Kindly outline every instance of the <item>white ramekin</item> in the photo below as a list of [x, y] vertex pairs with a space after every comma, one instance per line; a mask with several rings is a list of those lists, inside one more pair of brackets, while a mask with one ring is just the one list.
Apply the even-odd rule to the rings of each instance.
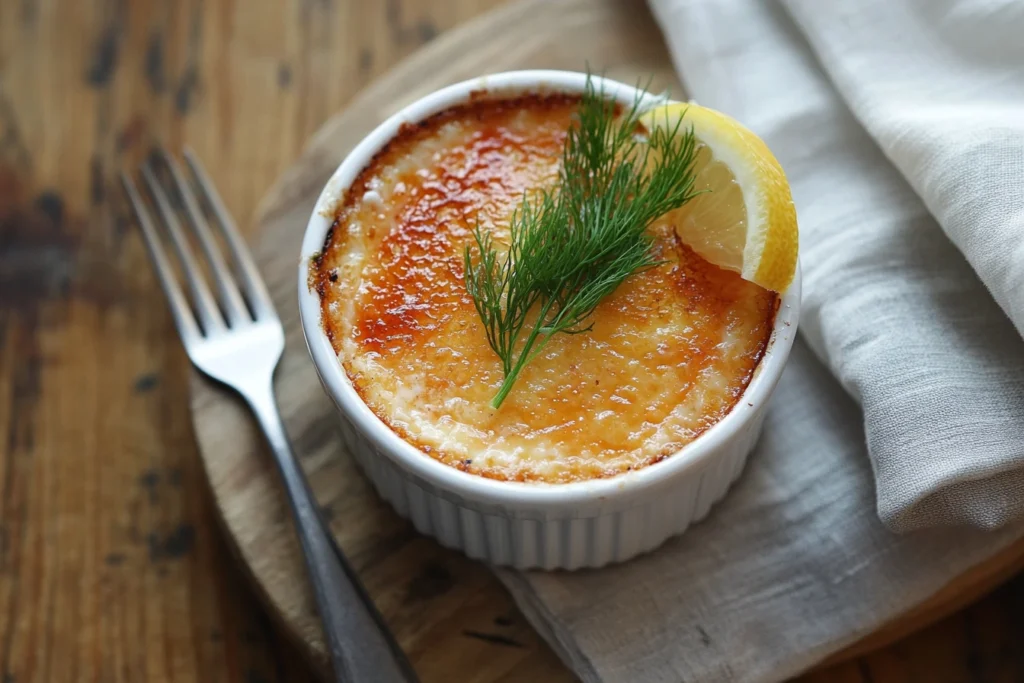
[[[340, 411], [343, 440], [382, 496], [423, 533], [474, 558], [519, 568], [572, 569], [622, 561], [653, 549], [706, 515], [739, 475], [759, 433], [768, 399], [782, 372], [796, 332], [800, 298], [800, 274], [782, 297], [770, 345], [744, 395], [722, 420], [677, 453], [653, 465], [610, 478], [560, 485], [495, 481], [461, 471], [438, 462], [399, 437], [366, 406], [353, 387], [322, 327], [319, 295], [308, 287], [310, 259], [322, 249], [335, 209], [348, 186], [405, 122], [418, 122], [435, 113], [468, 100], [471, 93], [483, 90], [498, 96], [532, 92], [583, 92], [585, 74], [559, 71], [520, 71], [491, 75], [449, 86], [422, 98], [382, 123], [348, 154], [325, 187], [310, 218], [302, 244], [298, 274], [300, 312], [305, 339], [321, 381]], [[638, 95], [637, 89], [614, 81], [595, 78], [606, 94], [628, 104]]]

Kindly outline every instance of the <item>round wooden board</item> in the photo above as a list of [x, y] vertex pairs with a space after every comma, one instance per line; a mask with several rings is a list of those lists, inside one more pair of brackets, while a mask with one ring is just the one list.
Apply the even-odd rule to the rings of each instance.
[[[418, 535], [374, 494], [337, 439], [333, 409], [320, 386], [306, 352], [298, 320], [296, 285], [297, 254], [307, 219], [321, 188], [348, 150], [386, 116], [437, 87], [485, 73], [524, 68], [554, 68], [597, 71], [630, 83], [653, 76], [652, 88], [667, 88], [678, 98], [683, 95], [658, 29], [641, 0], [524, 0], [484, 16], [438, 38], [359, 95], [345, 111], [328, 121], [260, 206], [255, 256], [272, 292], [287, 333], [287, 347], [277, 374], [277, 398], [297, 453], [336, 536], [425, 681], [572, 680], [571, 675], [519, 615], [509, 596], [487, 569]], [[197, 437], [214, 498], [230, 540], [273, 613], [320, 670], [326, 670], [325, 651], [299, 551], [274, 466], [248, 413], [234, 396], [197, 375], [192, 380], [192, 411]], [[969, 603], [1024, 566], [1024, 544], [1019, 544], [957, 579], [931, 599], [828, 661], [833, 662], [879, 648]]]

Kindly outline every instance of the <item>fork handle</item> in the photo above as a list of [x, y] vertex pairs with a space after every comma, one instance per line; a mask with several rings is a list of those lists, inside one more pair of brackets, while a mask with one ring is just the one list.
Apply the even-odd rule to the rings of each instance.
[[292, 450], [274, 398], [271, 385], [264, 391], [245, 392], [245, 397], [257, 417], [275, 458], [287, 492], [314, 592], [333, 667], [335, 680], [341, 683], [414, 683], [418, 680], [411, 666], [335, 541], [326, 529], [304, 476]]

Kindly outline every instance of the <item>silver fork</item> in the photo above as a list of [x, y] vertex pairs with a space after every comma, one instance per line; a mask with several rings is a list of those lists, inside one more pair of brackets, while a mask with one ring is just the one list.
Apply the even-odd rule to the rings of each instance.
[[[241, 288], [222, 256], [198, 199], [175, 159], [158, 149], [140, 171], [151, 197], [174, 246], [191, 296], [191, 307], [179, 284], [147, 207], [130, 176], [122, 171], [121, 181], [132, 206], [161, 285], [167, 297], [176, 326], [192, 363], [208, 376], [232, 388], [244, 398], [258, 420], [276, 460], [289, 499], [327, 641], [336, 681], [384, 683], [417, 681], [414, 672], [357, 577], [325, 527], [305, 479], [293, 453], [273, 395], [273, 375], [284, 348], [284, 332], [268, 292], [242, 239], [210, 179], [190, 149], [183, 154], [210, 214], [220, 226], [236, 272], [241, 274]], [[193, 254], [175, 208], [160, 181], [154, 161], [158, 159], [183, 208], [182, 214], [198, 238], [219, 294], [215, 299]]]

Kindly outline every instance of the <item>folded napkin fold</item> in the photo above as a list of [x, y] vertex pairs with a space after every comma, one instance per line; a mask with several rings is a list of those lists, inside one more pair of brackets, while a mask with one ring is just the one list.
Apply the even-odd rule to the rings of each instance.
[[800, 221], [804, 300], [798, 343], [772, 403], [760, 443], [737, 487], [708, 519], [651, 555], [618, 567], [575, 574], [498, 572], [530, 619], [584, 681], [777, 681], [793, 675], [927, 598], [952, 578], [1024, 535], [1024, 330], [1024, 52], [1024, 6], [1007, 2], [873, 1], [840, 5], [809, 0], [650, 0], [688, 93], [695, 100], [735, 116], [768, 141], [790, 178]]

